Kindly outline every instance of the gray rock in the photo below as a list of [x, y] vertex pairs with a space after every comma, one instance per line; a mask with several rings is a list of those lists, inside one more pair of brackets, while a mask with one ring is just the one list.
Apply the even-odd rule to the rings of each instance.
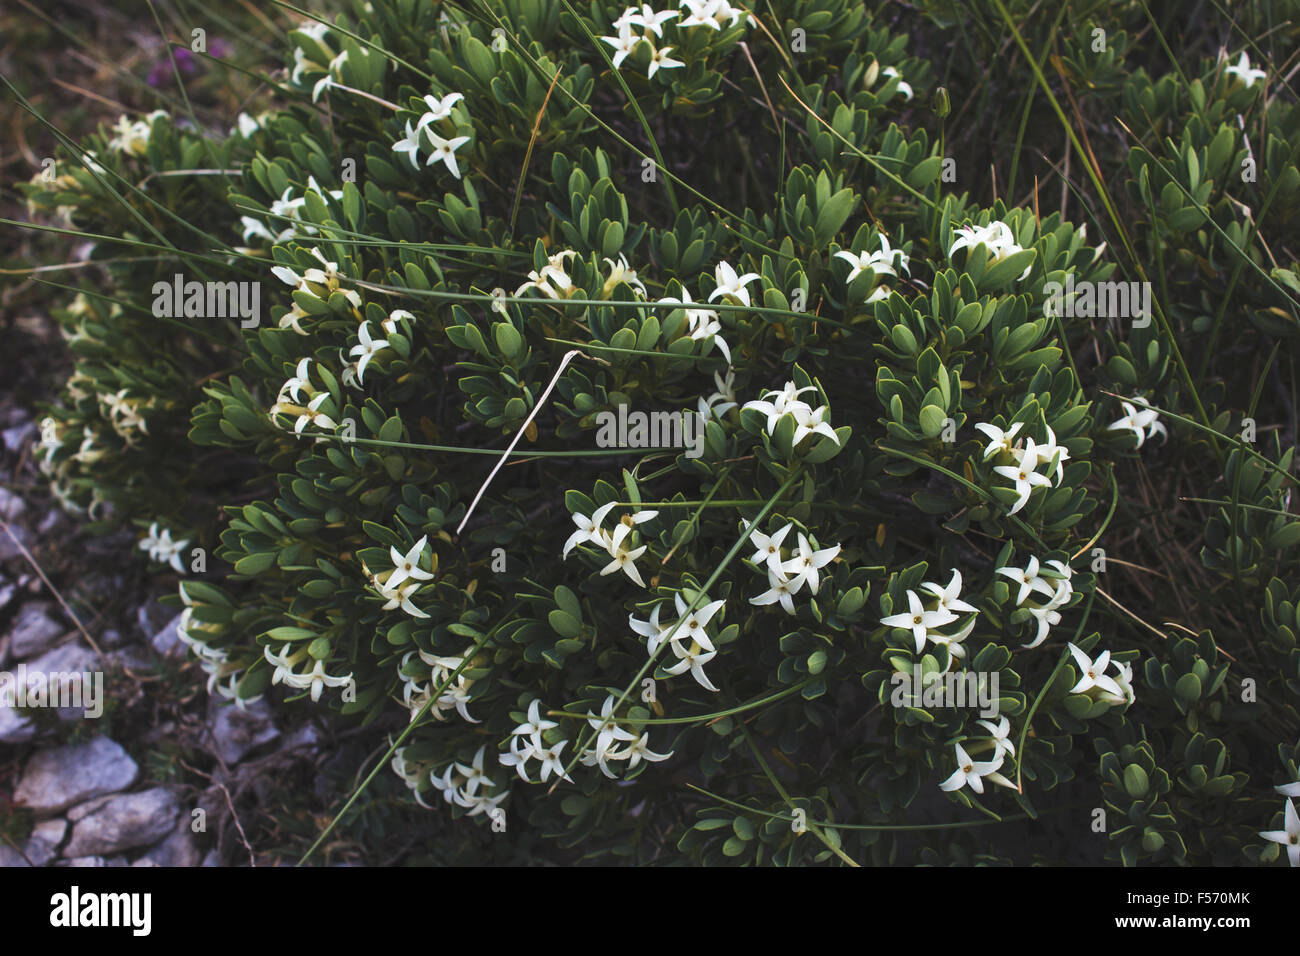
[[[56, 647], [37, 658], [27, 662], [27, 672], [29, 676], [35, 673], [43, 673], [48, 683], [51, 675], [64, 674], [91, 674], [93, 679], [96, 673], [102, 674], [102, 668], [97, 655], [87, 647], [75, 642], [70, 642]], [[86, 717], [86, 707], [58, 707], [58, 715], [63, 721]], [[92, 679], [92, 690], [99, 690]], [[97, 701], [98, 705], [102, 708], [104, 701]]]
[[14, 795], [15, 802], [39, 813], [54, 813], [90, 799], [123, 790], [134, 783], [138, 774], [138, 765], [117, 743], [102, 735], [88, 742], [37, 752], [28, 762]]
[[220, 860], [218, 852], [214, 849], [207, 852], [204, 856], [201, 865], [203, 867], [220, 867]]
[[16, 520], [26, 509], [26, 503], [20, 496], [4, 488], [0, 488], [0, 518], [10, 523]]
[[244, 710], [232, 705], [223, 705], [215, 698], [209, 698], [208, 726], [213, 737], [217, 753], [228, 766], [238, 762], [254, 749], [279, 738], [279, 732], [274, 726], [268, 706], [264, 700], [246, 706]]
[[12, 653], [20, 660], [42, 653], [51, 647], [65, 632], [65, 627], [53, 616], [54, 605], [46, 602], [25, 603], [20, 609], [12, 625]]
[[17, 709], [11, 706], [0, 705], [0, 743], [15, 744], [30, 740], [35, 734], [35, 727], [30, 718], [21, 715]]
[[69, 819], [74, 821], [72, 836], [64, 850], [64, 858], [112, 854], [158, 842], [173, 830], [180, 807], [176, 797], [167, 789], [156, 788], [144, 791], [101, 798], [69, 812]]
[[2, 574], [0, 574], [0, 611], [3, 611], [11, 602], [16, 591], [16, 585], [12, 581]]
[[[18, 506], [16, 510], [21, 511], [22, 501], [11, 495], [4, 489], [0, 489], [0, 517], [5, 517], [6, 522], [10, 522], [9, 530], [12, 534], [22, 545], [30, 551], [32, 544], [31, 534], [26, 527], [19, 524], [12, 524], [12, 518], [3, 515], [4, 510], [10, 507], [12, 502], [16, 502]], [[7, 562], [22, 555], [22, 551], [8, 534], [0, 529], [0, 562]], [[8, 500], [3, 496], [9, 495]]]
[[180, 657], [184, 655], [185, 649], [177, 634], [177, 628], [183, 615], [178, 613], [166, 624], [151, 636], [150, 643], [159, 654], [170, 657]]
[[54, 866], [75, 867], [125, 867], [130, 866], [125, 856], [117, 856], [106, 858], [102, 856], [91, 855], [68, 859], [56, 862]]
[[177, 614], [174, 610], [162, 604], [155, 598], [138, 608], [136, 616], [140, 631], [146, 635], [152, 635], [167, 625]]
[[0, 843], [0, 868], [15, 868], [30, 867], [31, 865], [22, 855], [4, 843]]
[[7, 451], [16, 454], [20, 452], [34, 440], [38, 430], [36, 424], [31, 421], [4, 429], [2, 433], [4, 446]]
[[191, 828], [191, 816], [182, 812], [178, 825], [168, 836], [138, 859], [133, 865], [153, 865], [165, 867], [194, 867], [199, 865], [201, 857], [199, 849]]
[[36, 824], [24, 848], [25, 855], [37, 866], [43, 866], [57, 857], [59, 846], [67, 831], [67, 822], [60, 818], [54, 818]]

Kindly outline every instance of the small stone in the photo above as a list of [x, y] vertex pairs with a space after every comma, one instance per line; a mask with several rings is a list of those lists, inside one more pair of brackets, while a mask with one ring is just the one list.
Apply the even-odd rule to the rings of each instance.
[[[43, 674], [47, 686], [59, 691], [60, 700], [72, 700], [72, 692], [82, 695], [82, 706], [58, 707], [58, 714], [62, 721], [90, 717], [97, 709], [101, 717], [104, 702], [99, 693], [103, 683], [102, 671], [97, 654], [79, 643], [69, 642], [56, 647], [26, 664], [29, 686], [34, 674]], [[89, 693], [94, 695], [93, 699], [87, 697], [84, 680], [80, 675], [90, 675], [91, 683]], [[80, 685], [74, 688], [73, 681], [78, 681]]]
[[13, 744], [29, 741], [35, 734], [35, 727], [30, 718], [21, 715], [15, 707], [0, 704], [0, 743]]
[[2, 433], [4, 446], [7, 451], [16, 454], [31, 444], [37, 433], [37, 426], [31, 421], [4, 429]]
[[0, 868], [15, 868], [30, 867], [31, 865], [21, 854], [14, 850], [4, 843], [0, 843]]
[[203, 867], [220, 867], [220, 860], [218, 852], [214, 849], [207, 852], [204, 856], [201, 865]]
[[17, 614], [12, 626], [12, 653], [20, 660], [42, 653], [51, 647], [65, 632], [65, 628], [53, 615], [54, 605], [47, 602], [25, 603]]
[[151, 636], [150, 643], [159, 654], [170, 657], [180, 657], [184, 655], [185, 651], [184, 645], [180, 642], [177, 632], [177, 628], [184, 614], [178, 614]]
[[196, 867], [200, 861], [200, 852], [191, 829], [191, 816], [182, 814], [178, 824], [171, 834], [145, 853], [134, 865], [140, 865], [146, 860], [154, 865], [166, 867]]
[[14, 794], [15, 803], [39, 813], [55, 813], [87, 800], [122, 790], [132, 785], [138, 774], [137, 764], [117, 743], [102, 736], [85, 743], [39, 751], [29, 760]]
[[78, 817], [74, 824], [72, 836], [64, 850], [65, 858], [118, 853], [132, 848], [153, 844], [169, 834], [173, 829], [180, 806], [175, 796], [165, 788], [156, 788], [135, 793], [122, 794], [100, 799], [90, 811]]
[[279, 734], [272, 721], [269, 707], [264, 700], [248, 705], [242, 710], [234, 705], [223, 705], [215, 698], [210, 698], [208, 723], [218, 755], [228, 766], [237, 763], [254, 749], [278, 738]]
[[35, 866], [44, 866], [58, 855], [58, 847], [67, 832], [67, 822], [59, 817], [38, 823], [34, 826], [31, 834], [24, 848], [24, 852]]

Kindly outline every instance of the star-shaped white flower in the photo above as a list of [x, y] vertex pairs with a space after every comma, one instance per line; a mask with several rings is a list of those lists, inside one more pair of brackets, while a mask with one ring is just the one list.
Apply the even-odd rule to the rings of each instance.
[[1071, 643], [1067, 645], [1081, 673], [1079, 681], [1071, 688], [1070, 693], [1079, 694], [1095, 688], [1118, 697], [1124, 697], [1123, 693], [1115, 680], [1105, 675], [1110, 659], [1110, 651], [1105, 651], [1095, 660], [1091, 660], [1086, 653]]
[[929, 636], [930, 630], [945, 626], [957, 620], [957, 615], [945, 609], [926, 610], [921, 600], [915, 591], [908, 589], [907, 594], [910, 609], [906, 612], [894, 614], [881, 619], [880, 623], [886, 626], [910, 630], [914, 638], [917, 654], [922, 651]]
[[674, 600], [679, 619], [671, 634], [671, 641], [676, 642], [693, 640], [706, 651], [716, 650], [704, 629], [726, 602], [721, 599], [713, 601], [687, 615], [687, 603], [677, 593]]
[[392, 146], [392, 150], [406, 153], [414, 169], [419, 169], [418, 157], [420, 146], [420, 133], [422, 128], [412, 129], [409, 119], [405, 125], [405, 136]]
[[1015, 756], [1015, 748], [1009, 739], [1010, 729], [1010, 724], [1007, 717], [1001, 716], [996, 725], [989, 720], [978, 720], [978, 724], [988, 730], [995, 744], [995, 753], [1001, 756]]
[[1131, 402], [1120, 402], [1125, 413], [1120, 419], [1108, 425], [1107, 430], [1115, 430], [1120, 429], [1132, 431], [1136, 439], [1136, 447], [1141, 448], [1145, 439], [1159, 434], [1163, 437], [1167, 437], [1167, 432], [1163, 424], [1158, 421], [1158, 414], [1146, 406], [1139, 412]]
[[832, 547], [815, 551], [803, 533], [798, 532], [798, 547], [794, 556], [782, 565], [782, 570], [787, 574], [792, 575], [793, 590], [797, 591], [805, 583], [812, 594], [816, 594], [819, 587], [818, 571], [832, 561], [839, 553], [842, 547], [838, 544]]
[[996, 756], [994, 760], [979, 762], [973, 760], [958, 742], [955, 746], [955, 752], [958, 768], [952, 775], [940, 784], [940, 788], [945, 791], [954, 791], [968, 785], [973, 791], [980, 794], [984, 792], [982, 778], [989, 777], [998, 771], [1003, 761], [1003, 756], [1000, 750], [996, 751]]
[[1226, 67], [1224, 72], [1235, 76], [1248, 87], [1252, 87], [1256, 81], [1266, 78], [1266, 71], [1251, 67], [1251, 62], [1247, 54], [1244, 50], [1240, 55], [1237, 64]]
[[[748, 540], [756, 549], [755, 553], [750, 559], [754, 564], [766, 565], [770, 572], [777, 572], [782, 564], [780, 553], [782, 543], [792, 528], [792, 523], [787, 523], [770, 537], [757, 530], [750, 531]], [[745, 520], [745, 529], [749, 531], [750, 523]]]
[[390, 546], [390, 557], [396, 569], [385, 582], [385, 586], [390, 590], [395, 588], [408, 578], [417, 581], [426, 581], [433, 578], [433, 574], [423, 570], [419, 567], [420, 558], [427, 543], [427, 535], [420, 538], [404, 556], [395, 546]]
[[709, 297], [708, 301], [725, 296], [735, 297], [742, 304], [746, 306], [752, 305], [749, 294], [745, 287], [751, 282], [760, 278], [759, 274], [749, 273], [739, 276], [730, 264], [724, 261], [718, 263], [715, 269], [715, 277], [716, 287]]
[[954, 568], [949, 584], [945, 587], [933, 582], [922, 583], [922, 588], [939, 598], [939, 608], [953, 612], [966, 612], [977, 613], [978, 609], [964, 601], [960, 600], [960, 593], [962, 585], [962, 577], [960, 571]]
[[632, 769], [643, 759], [650, 762], [657, 762], [667, 759], [672, 756], [672, 750], [665, 754], [659, 754], [650, 750], [648, 744], [648, 732], [641, 735], [638, 739], [623, 751], [618, 752], [617, 759], [628, 759], [628, 770]]
[[1027, 503], [1034, 487], [1050, 487], [1052, 480], [1032, 470], [1037, 462], [1037, 453], [1032, 439], [1027, 439], [1025, 448], [1021, 455], [1021, 461], [1015, 465], [998, 466], [993, 469], [995, 473], [1011, 479], [1014, 483], [1014, 490], [1018, 497], [1016, 501], [1009, 510], [1009, 514], [1015, 514]]
[[1031, 592], [1037, 590], [1051, 598], [1055, 589], [1051, 583], [1040, 575], [1040, 566], [1037, 557], [1031, 556], [1024, 569], [1009, 566], [996, 569], [996, 573], [1004, 575], [1010, 578], [1019, 585], [1016, 602], [1018, 606], [1023, 604]]
[[423, 99], [430, 109], [421, 116], [417, 124], [417, 130], [437, 121], [452, 117], [452, 107], [459, 101], [464, 99], [463, 93], [454, 92], [439, 98], [431, 94], [425, 95]]
[[603, 576], [622, 570], [640, 587], [645, 587], [644, 581], [634, 563], [647, 549], [647, 544], [631, 550], [624, 547], [624, 541], [631, 530], [628, 525], [620, 523], [609, 542], [607, 549], [612, 559], [609, 564], [599, 572]]
[[461, 174], [454, 151], [471, 140], [469, 136], [460, 136], [447, 140], [426, 128], [425, 132], [433, 143], [433, 149], [425, 165], [430, 165], [441, 160], [456, 179], [461, 179]]
[[664, 668], [666, 673], [676, 676], [681, 674], [689, 669], [692, 677], [702, 686], [706, 689], [715, 692], [719, 691], [709, 680], [703, 670], [703, 665], [709, 662], [716, 654], [716, 650], [704, 651], [693, 641], [689, 648], [684, 648], [678, 641], [673, 641], [670, 645], [675, 655], [680, 659], [678, 663], [668, 668]]
[[350, 350], [349, 355], [357, 357], [357, 371], [356, 376], [358, 383], [363, 383], [364, 370], [372, 358], [381, 350], [389, 346], [389, 342], [385, 339], [373, 340], [369, 332], [368, 321], [362, 323], [358, 330], [358, 338], [360, 343]]
[[769, 568], [769, 590], [749, 599], [749, 603], [758, 606], [765, 606], [779, 601], [786, 613], [792, 615], [796, 613], [793, 602], [793, 595], [798, 592], [803, 583], [803, 577], [793, 580], [788, 578], [781, 566], [775, 571]]
[[983, 460], [987, 460], [995, 455], [1003, 453], [1011, 453], [1016, 449], [1015, 436], [1022, 426], [1023, 422], [1014, 422], [1006, 432], [990, 423], [976, 423], [975, 428], [983, 432], [990, 440], [984, 451]]
[[562, 557], [566, 558], [571, 549], [580, 544], [590, 542], [604, 546], [602, 524], [603, 520], [614, 506], [615, 502], [611, 502], [595, 510], [591, 517], [573, 513], [572, 518], [578, 529], [567, 540], [563, 548]]
[[664, 46], [656, 49], [647, 70], [648, 77], [653, 77], [659, 69], [681, 68], [685, 66], [685, 62], [671, 58], [667, 54], [675, 48], [671, 46]]
[[1265, 839], [1285, 846], [1291, 867], [1300, 867], [1300, 817], [1297, 813], [1293, 800], [1288, 797], [1284, 813], [1284, 829], [1275, 831], [1260, 831], [1259, 835]]
[[619, 30], [617, 36], [602, 36], [600, 39], [614, 48], [614, 54], [612, 58], [612, 65], [617, 71], [621, 64], [632, 52], [637, 44], [642, 41], [643, 37], [633, 34], [631, 30], [631, 25], [625, 23]]

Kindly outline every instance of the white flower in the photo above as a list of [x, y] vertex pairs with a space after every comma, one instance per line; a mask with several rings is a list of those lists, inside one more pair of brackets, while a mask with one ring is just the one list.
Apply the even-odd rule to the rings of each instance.
[[680, 6], [686, 8], [689, 12], [688, 16], [679, 21], [679, 27], [700, 26], [707, 26], [715, 30], [722, 30], [721, 22], [714, 17], [714, 13], [721, 5], [719, 0], [682, 0]]
[[365, 368], [372, 358], [381, 350], [389, 346], [388, 340], [384, 339], [372, 340], [368, 327], [368, 321], [361, 324], [358, 330], [359, 344], [351, 348], [349, 355], [358, 357], [356, 376], [358, 383], [362, 383]]
[[527, 721], [517, 726], [511, 733], [517, 737], [527, 737], [534, 750], [542, 749], [542, 735], [545, 730], [559, 726], [555, 721], [541, 719], [539, 713], [540, 698], [534, 698], [530, 704], [527, 713]]
[[[794, 557], [782, 565], [782, 571], [793, 576], [794, 590], [798, 591], [799, 586], [806, 583], [810, 592], [816, 594], [819, 587], [819, 578], [817, 572], [831, 562], [839, 553], [841, 549], [840, 545], [815, 551], [803, 533], [798, 532], [798, 548]], [[958, 576], [958, 587], [961, 582]]]
[[814, 410], [810, 409], [806, 403], [796, 402], [791, 405], [789, 412], [794, 416], [796, 423], [796, 428], [792, 438], [792, 446], [796, 446], [806, 437], [813, 434], [820, 434], [830, 439], [837, 445], [841, 442], [828, 422], [823, 421], [829, 410], [828, 406], [823, 405]]
[[588, 711], [587, 717], [589, 726], [598, 732], [592, 748], [584, 757], [584, 763], [588, 765], [598, 763], [603, 773], [609, 777], [615, 776], [606, 766], [605, 761], [611, 758], [611, 748], [616, 741], [631, 742], [636, 739], [634, 735], [620, 727], [612, 713], [614, 705], [614, 695], [610, 694], [605, 700], [599, 716]]
[[675, 297], [665, 297], [659, 300], [659, 304], [675, 304], [684, 306], [691, 340], [702, 340], [712, 336], [729, 364], [731, 359], [729, 346], [720, 335], [722, 328], [718, 314], [715, 310], [689, 308], [695, 304], [688, 291], [683, 288], [683, 299], [679, 300]]
[[426, 581], [433, 578], [433, 574], [423, 570], [419, 567], [420, 558], [427, 543], [427, 535], [420, 538], [404, 556], [395, 546], [390, 546], [390, 556], [395, 569], [385, 582], [385, 587], [391, 590], [395, 588], [408, 578], [417, 581]]
[[[767, 429], [769, 433], [774, 430], [779, 419], [797, 405], [810, 409], [807, 404], [798, 400], [797, 396], [806, 391], [815, 391], [815, 387], [811, 385], [796, 389], [794, 381], [790, 381], [780, 390], [771, 390], [765, 393], [763, 400], [757, 400], [746, 403], [744, 408], [753, 408], [767, 416]], [[774, 397], [772, 401], [765, 400], [770, 396]]]
[[151, 132], [151, 125], [143, 121], [131, 121], [123, 114], [112, 129], [115, 134], [109, 141], [109, 147], [118, 152], [128, 152], [138, 156], [144, 155], [149, 143]]
[[679, 16], [678, 11], [668, 11], [656, 12], [649, 4], [643, 3], [638, 14], [635, 6], [628, 7], [618, 20], [614, 21], [613, 27], [622, 31], [624, 24], [639, 26], [658, 36], [662, 36], [662, 25], [671, 19]]
[[715, 371], [713, 375], [717, 390], [706, 397], [701, 397], [699, 401], [699, 412], [702, 419], [707, 420], [714, 417], [719, 418], [729, 410], [738, 407], [734, 391], [734, 383], [735, 375], [734, 370], [729, 368], [725, 377], [720, 377], [719, 373]]
[[945, 791], [954, 791], [968, 785], [976, 793], [982, 794], [984, 790], [982, 778], [991, 777], [999, 770], [1004, 759], [1000, 749], [995, 752], [995, 759], [990, 761], [976, 762], [967, 753], [959, 742], [954, 745], [958, 768], [952, 775], [940, 784], [940, 788]]
[[651, 751], [648, 746], [648, 732], [642, 734], [637, 740], [624, 750], [610, 756], [614, 759], [629, 759], [628, 770], [632, 769], [643, 759], [650, 762], [656, 762], [664, 760], [672, 756], [672, 751], [665, 754], [658, 754]]
[[599, 573], [603, 576], [621, 570], [640, 587], [646, 587], [634, 563], [647, 549], [646, 544], [630, 551], [624, 546], [624, 542], [631, 529], [629, 525], [620, 523], [607, 543], [607, 548], [612, 560]]
[[704, 651], [693, 641], [689, 648], [683, 648], [680, 643], [673, 641], [671, 647], [674, 653], [680, 660], [673, 667], [665, 668], [665, 672], [674, 676], [682, 674], [688, 669], [697, 682], [706, 689], [715, 692], [719, 690], [709, 680], [703, 670], [703, 666], [717, 654], [716, 650]]
[[929, 636], [930, 630], [945, 626], [957, 620], [957, 615], [945, 609], [927, 610], [914, 590], [907, 590], [909, 611], [892, 615], [881, 619], [880, 624], [911, 631], [915, 640], [916, 652], [921, 653]]
[[388, 599], [381, 609], [386, 610], [400, 609], [417, 618], [426, 618], [430, 616], [413, 605], [410, 599], [418, 590], [420, 586], [413, 579], [395, 588], [376, 582], [376, 587], [382, 597]]
[[1252, 87], [1256, 81], [1266, 77], [1266, 71], [1259, 69], [1252, 68], [1248, 54], [1243, 50], [1237, 64], [1226, 67], [1224, 72], [1235, 76], [1248, 87]]
[[716, 287], [709, 297], [708, 302], [723, 296], [730, 296], [736, 298], [745, 306], [751, 305], [750, 295], [744, 286], [761, 277], [756, 273], [748, 273], [738, 276], [732, 266], [725, 261], [717, 264], [715, 268], [715, 277]]
[[923, 583], [921, 587], [939, 598], [939, 609], [955, 612], [972, 612], [977, 613], [977, 608], [959, 599], [962, 585], [962, 577], [960, 571], [954, 568], [949, 584], [945, 587], [933, 582]]
[[[1024, 250], [1016, 241], [1010, 229], [1004, 222], [995, 221], [985, 226], [967, 226], [959, 228], [956, 232], [956, 238], [948, 250], [950, 260], [959, 249], [966, 248], [971, 249], [982, 244], [986, 247], [989, 261], [995, 263]], [[1023, 280], [1032, 269], [1030, 265], [1019, 277]]]
[[1124, 693], [1114, 679], [1105, 676], [1105, 671], [1110, 661], [1110, 651], [1104, 651], [1095, 661], [1090, 659], [1087, 654], [1070, 642], [1067, 646], [1081, 672], [1080, 680], [1071, 688], [1070, 693], [1079, 694], [1095, 688], [1117, 697], [1125, 697]]
[[976, 423], [975, 428], [983, 432], [990, 440], [984, 451], [983, 460], [987, 460], [995, 455], [1005, 452], [1010, 453], [1017, 449], [1013, 439], [1022, 426], [1022, 422], [1015, 422], [1005, 431], [989, 423]]
[[430, 110], [423, 114], [417, 124], [417, 130], [426, 126], [431, 123], [452, 117], [451, 109], [459, 101], [464, 99], [463, 93], [454, 92], [448, 94], [440, 99], [431, 94], [422, 97]]
[[677, 627], [679, 622], [675, 622], [671, 625], [660, 624], [659, 617], [662, 605], [656, 605], [647, 621], [637, 620], [634, 615], [629, 615], [629, 625], [634, 632], [647, 638], [647, 651], [649, 656], [653, 657], [662, 641], [670, 635]]
[[1284, 829], [1276, 831], [1260, 831], [1259, 835], [1265, 839], [1285, 846], [1291, 867], [1300, 867], [1300, 815], [1298, 815], [1292, 799], [1288, 798], [1286, 804], [1284, 812]]
[[1138, 397], [1134, 401], [1144, 404], [1143, 410], [1138, 411], [1131, 402], [1120, 402], [1125, 414], [1118, 420], [1108, 426], [1107, 430], [1123, 429], [1132, 431], [1136, 439], [1136, 447], [1141, 448], [1145, 438], [1151, 438], [1158, 433], [1167, 439], [1167, 432], [1163, 424], [1158, 421], [1158, 414], [1143, 403]]
[[425, 132], [433, 144], [433, 149], [425, 165], [430, 165], [441, 160], [456, 179], [461, 179], [461, 174], [454, 151], [471, 140], [469, 136], [460, 136], [447, 140], [426, 128]]
[[609, 258], [604, 258], [604, 262], [609, 265], [610, 273], [604, 284], [602, 291], [602, 297], [608, 296], [613, 289], [621, 282], [625, 283], [638, 292], [644, 297], [647, 293], [644, 285], [638, 278], [636, 272], [630, 269], [625, 256], [619, 255], [617, 262]]
[[393, 145], [392, 151], [405, 152], [410, 160], [413, 168], [419, 169], [418, 157], [420, 146], [420, 133], [423, 127], [412, 130], [411, 124], [409, 120], [405, 123], [405, 137]]
[[[756, 552], [750, 560], [755, 564], [766, 565], [770, 573], [779, 573], [782, 563], [780, 554], [782, 542], [793, 527], [792, 523], [787, 523], [770, 537], [757, 530], [749, 532], [749, 542], [756, 547]], [[749, 531], [750, 523], [745, 520], [745, 529]]]
[[682, 68], [686, 64], [682, 61], [670, 58], [666, 55], [675, 47], [671, 46], [665, 46], [656, 49], [647, 70], [648, 77], [653, 77], [658, 69]]
[[995, 753], [999, 755], [1015, 756], [1015, 746], [1009, 741], [1010, 725], [1007, 717], [1001, 716], [997, 725], [988, 720], [978, 720], [978, 724], [988, 730], [995, 744]]
[[1018, 606], [1023, 604], [1031, 592], [1036, 590], [1050, 597], [1054, 594], [1054, 588], [1048, 581], [1039, 574], [1040, 566], [1037, 557], [1031, 556], [1025, 568], [1021, 569], [1009, 566], [996, 569], [996, 573], [1007, 576], [1019, 584], [1019, 590], [1015, 601]]
[[1048, 441], [1036, 448], [1036, 460], [1033, 465], [1034, 469], [1043, 464], [1056, 464], [1056, 483], [1059, 484], [1063, 477], [1063, 469], [1064, 463], [1069, 457], [1068, 451], [1063, 447], [1056, 444], [1056, 437], [1050, 426], [1046, 426]]
[[1284, 796], [1293, 797], [1300, 797], [1300, 780], [1293, 783], [1275, 786], [1274, 789]]
[[570, 550], [577, 545], [590, 542], [604, 546], [604, 532], [601, 526], [604, 519], [612, 509], [615, 503], [611, 502], [595, 510], [590, 518], [580, 514], [573, 514], [572, 518], [578, 529], [567, 540], [563, 548], [562, 557], [566, 559]]
[[1051, 480], [1033, 470], [1038, 460], [1033, 440], [1027, 439], [1025, 449], [1021, 452], [1020, 461], [1017, 465], [998, 466], [993, 469], [995, 473], [1012, 479], [1017, 499], [1008, 514], [1014, 514], [1027, 503], [1034, 487], [1051, 487]]
[[835, 253], [835, 257], [841, 258], [849, 262], [852, 267], [845, 281], [846, 285], [851, 284], [863, 271], [868, 271], [875, 275], [888, 275], [897, 277], [894, 264], [895, 257], [901, 257], [901, 268], [907, 271], [907, 257], [899, 250], [891, 249], [887, 238], [882, 233], [879, 238], [882, 246], [881, 251], [856, 253], [845, 250], [841, 250]]
[[793, 595], [798, 592], [803, 583], [803, 577], [793, 580], [789, 579], [781, 566], [775, 572], [769, 567], [769, 590], [749, 599], [751, 604], [759, 606], [765, 606], [779, 601], [782, 607], [788, 614], [792, 615], [796, 613], [793, 602]]
[[151, 559], [163, 563], [170, 564], [176, 571], [184, 573], [184, 568], [180, 555], [184, 547], [188, 543], [188, 539], [172, 540], [170, 530], [166, 529], [159, 531], [157, 521], [150, 525], [149, 534], [139, 543], [138, 547], [148, 552]]
[[285, 683], [302, 691], [306, 689], [311, 689], [313, 702], [320, 700], [322, 688], [331, 687], [342, 687], [352, 680], [353, 675], [349, 674], [333, 678], [325, 672], [325, 661], [317, 661], [313, 667], [305, 674], [293, 674], [289, 672], [283, 676]]
[[623, 61], [630, 55], [635, 47], [643, 38], [632, 33], [630, 24], [625, 23], [620, 27], [617, 36], [602, 36], [601, 40], [614, 48], [614, 54], [612, 58], [613, 69], [618, 69]]
[[719, 610], [723, 608], [725, 601], [720, 599], [709, 603], [688, 615], [686, 603], [678, 593], [674, 598], [679, 619], [671, 634], [671, 641], [676, 642], [690, 639], [707, 651], [715, 651], [714, 646], [704, 629]]
[[883, 69], [880, 75], [887, 80], [893, 78], [898, 78], [896, 90], [905, 97], [906, 100], [912, 100], [914, 93], [913, 89], [906, 81], [901, 78], [901, 75], [895, 67], [890, 66]]

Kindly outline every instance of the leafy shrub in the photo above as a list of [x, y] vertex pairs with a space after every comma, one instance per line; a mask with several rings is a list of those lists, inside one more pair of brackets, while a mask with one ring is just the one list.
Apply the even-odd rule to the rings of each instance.
[[[1089, 162], [1091, 230], [1033, 201], [972, 200], [976, 174], [947, 127], [950, 96], [982, 81], [957, 75], [990, 51], [954, 59], [940, 91], [931, 64], [906, 54], [905, 32], [846, 0], [779, 0], [751, 9], [695, 2], [668, 11], [521, 0], [469, 5], [377, 0], [290, 32], [278, 108], [221, 136], [156, 117], [26, 192], [36, 211], [64, 210], [111, 261], [148, 248], [160, 258], [110, 266], [111, 288], [58, 311], [79, 364], [37, 450], [66, 504], [147, 529], [142, 546], [180, 571], [187, 639], [217, 690], [241, 704], [275, 689], [395, 732], [392, 767], [418, 801], [487, 826], [528, 827], [581, 857], [711, 862], [1116, 860], [1196, 863], [1276, 860], [1274, 784], [1295, 780], [1300, 739], [1293, 513], [1295, 270], [1265, 238], [1285, 235], [1300, 206], [1295, 102], [1286, 84], [1202, 55], [1153, 80], [1132, 47], [1146, 21], [1139, 4], [1027, 22], [1027, 6], [922, 4], [932, 34], [966, 18], [976, 42], [1016, 43], [1021, 91], [1037, 79], [1050, 30], [1064, 37], [1058, 84], [1034, 92], [1106, 119], [1108, 134], [1071, 147]], [[189, 315], [159, 320], [149, 302], [177, 272], [192, 280], [258, 280], [268, 313], [256, 329]], [[1060, 291], [1150, 281], [1151, 314], [1110, 315]], [[634, 413], [699, 414], [699, 446], [683, 435], [599, 437]], [[915, 679], [972, 679], [989, 711], [900, 694]], [[1047, 825], [1059, 814], [1075, 834], [1105, 833], [1092, 851]], [[1121, 572], [1133, 567], [1171, 582], [1159, 597]], [[891, 827], [934, 824], [925, 841]], [[1170, 512], [1180, 494], [1210, 506]]]

